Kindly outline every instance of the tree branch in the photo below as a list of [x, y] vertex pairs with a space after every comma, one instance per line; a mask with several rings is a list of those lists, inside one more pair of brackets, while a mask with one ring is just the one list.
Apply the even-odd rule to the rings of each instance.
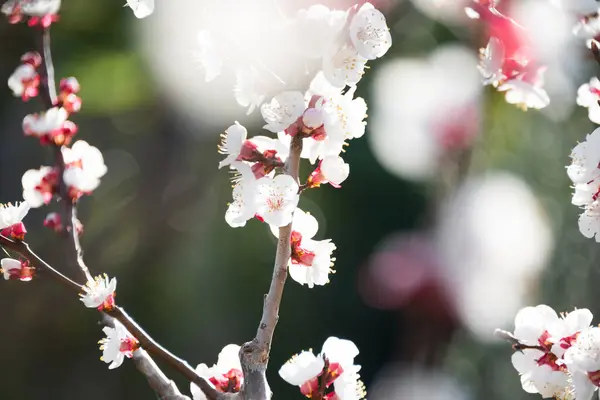
[[182, 395], [174, 382], [168, 379], [155, 363], [145, 350], [139, 349], [133, 353], [132, 359], [138, 370], [146, 376], [149, 384], [158, 395], [160, 400], [190, 400], [189, 396]]
[[[273, 273], [269, 290], [264, 299], [263, 313], [254, 340], [245, 344], [241, 349], [240, 356], [244, 377], [244, 384], [240, 393], [242, 399], [249, 400], [270, 400], [272, 395], [266, 377], [266, 373], [274, 331], [279, 318], [279, 310], [287, 275], [288, 264], [291, 254], [290, 240], [292, 229], [292, 223], [280, 228]], [[297, 135], [292, 138], [289, 157], [286, 166], [286, 172], [298, 182], [299, 165], [302, 148], [302, 135]]]

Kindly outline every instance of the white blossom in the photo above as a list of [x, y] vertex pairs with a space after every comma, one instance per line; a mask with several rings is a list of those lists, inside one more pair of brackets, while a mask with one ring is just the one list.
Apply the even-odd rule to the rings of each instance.
[[552, 4], [556, 6], [578, 15], [582, 16], [595, 13], [600, 9], [598, 2], [594, 0], [550, 0]]
[[21, 271], [22, 267], [22, 265], [21, 261], [9, 258], [5, 258], [1, 260], [0, 261], [0, 266], [5, 280], [9, 280], [13, 274], [10, 272], [16, 270]]
[[101, 177], [105, 175], [107, 171], [103, 156], [100, 150], [84, 141], [79, 140], [70, 148], [63, 148], [63, 155], [66, 167], [63, 177], [65, 184], [69, 187], [85, 193], [91, 192], [99, 186]]
[[345, 46], [340, 49], [336, 46], [333, 46], [329, 53], [324, 57], [323, 62], [322, 70], [327, 80], [333, 85], [337, 87], [342, 88], [347, 85], [355, 85], [359, 82], [363, 75], [367, 59], [363, 57], [351, 46]]
[[308, 58], [322, 58], [335, 43], [346, 22], [348, 12], [336, 10], [331, 10], [324, 5], [319, 4], [315, 4], [306, 9], [302, 9], [297, 12], [295, 20], [297, 32], [299, 32], [299, 51]]
[[31, 135], [39, 137], [50, 134], [60, 129], [62, 129], [68, 117], [68, 113], [63, 107], [53, 107], [45, 112], [38, 114], [32, 114], [28, 115], [24, 118], [22, 126], [24, 131], [27, 135]]
[[87, 308], [111, 308], [114, 304], [114, 294], [116, 289], [117, 281], [114, 277], [111, 280], [106, 274], [95, 277], [93, 280], [88, 281], [84, 287], [83, 285], [83, 293], [80, 294], [80, 299]]
[[499, 91], [506, 91], [505, 98], [508, 103], [517, 105], [524, 109], [531, 108], [536, 109], [540, 109], [544, 108], [550, 104], [550, 98], [542, 86], [544, 81], [539, 81], [532, 83], [522, 79], [516, 78], [508, 80], [501, 84], [498, 88]]
[[222, 136], [221, 144], [219, 146], [219, 153], [228, 155], [227, 157], [219, 163], [219, 168], [232, 164], [238, 157], [242, 149], [243, 144], [247, 137], [247, 129], [236, 121], [235, 124], [229, 127]]
[[496, 87], [502, 81], [506, 78], [502, 72], [502, 68], [504, 63], [505, 51], [503, 43], [498, 39], [494, 37], [491, 37], [485, 49], [481, 49], [480, 58], [480, 63], [478, 68], [482, 75], [484, 85], [492, 85]]
[[54, 173], [54, 169], [48, 166], [44, 166], [39, 169], [32, 169], [25, 172], [22, 178], [23, 196], [24, 200], [33, 208], [37, 208], [49, 202], [52, 197], [52, 183], [48, 182], [48, 177]]
[[[198, 365], [196, 369], [197, 374], [207, 380], [211, 386], [215, 387], [213, 381], [221, 386], [217, 390], [225, 393], [233, 382], [233, 391], [239, 391], [240, 387], [243, 383], [243, 379], [242, 370], [239, 358], [240, 345], [230, 344], [223, 348], [219, 354], [217, 363], [210, 368], [204, 363]], [[199, 387], [191, 382], [190, 389], [194, 400], [206, 400], [207, 398]]]
[[261, 107], [261, 114], [266, 123], [263, 128], [275, 133], [285, 130], [299, 118], [304, 112], [306, 107], [303, 93], [296, 91], [285, 91], [272, 98], [269, 103], [264, 103]]
[[[577, 400], [590, 400], [597, 388], [600, 371], [600, 328], [596, 327], [592, 327], [582, 331], [577, 337], [574, 344], [568, 349], [564, 355], [565, 362], [572, 377], [572, 381], [577, 398]], [[594, 376], [594, 381], [590, 380]]]
[[583, 107], [588, 108], [588, 116], [591, 121], [597, 124], [600, 124], [600, 106], [598, 102], [600, 101], [600, 80], [594, 76], [589, 82], [584, 84], [578, 89], [577, 96], [577, 104]]
[[217, 44], [215, 41], [211, 32], [207, 30], [200, 30], [197, 35], [197, 39], [199, 46], [199, 51], [195, 58], [199, 61], [205, 72], [205, 81], [209, 82], [215, 79], [221, 72], [223, 65], [223, 61], [219, 53]]
[[256, 199], [257, 203], [257, 213], [266, 223], [281, 227], [287, 225], [292, 222], [292, 217], [299, 200], [299, 187], [296, 181], [290, 175], [279, 175], [274, 178], [264, 177], [256, 181], [257, 189]]
[[249, 165], [242, 162], [235, 162], [231, 164], [240, 174], [233, 188], [232, 196], [234, 202], [230, 203], [225, 215], [226, 222], [232, 227], [243, 227], [249, 219], [253, 218], [257, 211], [257, 207], [256, 188], [257, 182]]
[[278, 374], [288, 383], [295, 386], [301, 386], [308, 381], [318, 376], [323, 370], [325, 363], [322, 357], [316, 357], [312, 351], [304, 351], [290, 358], [280, 369]]
[[255, 67], [241, 67], [235, 70], [236, 79], [236, 83], [234, 87], [234, 94], [237, 102], [242, 106], [247, 107], [247, 115], [251, 114], [255, 108], [260, 106], [265, 99], [266, 95], [260, 87], [260, 73]]
[[127, 5], [132, 9], [135, 16], [140, 19], [145, 18], [152, 14], [154, 10], [155, 4], [155, 0], [127, 0]]
[[319, 167], [322, 175], [325, 181], [333, 184], [339, 186], [342, 182], [346, 180], [349, 175], [349, 164], [344, 161], [341, 157], [337, 156], [328, 156], [323, 159]]
[[38, 75], [34, 66], [30, 64], [22, 64], [15, 70], [8, 80], [8, 85], [12, 92], [15, 97], [20, 97], [24, 94], [26, 87], [24, 83], [35, 79]]
[[350, 24], [350, 38], [359, 55], [369, 60], [372, 60], [383, 56], [389, 49], [392, 43], [392, 38], [386, 23], [385, 16], [370, 3], [364, 3], [353, 18]]
[[61, 0], [8, 0], [2, 5], [1, 12], [7, 15], [18, 13], [35, 17], [42, 17], [46, 15], [53, 15], [58, 13], [61, 5]]
[[14, 205], [10, 204], [0, 204], [0, 230], [8, 228], [21, 222], [28, 212], [29, 212], [31, 205], [26, 201], [18, 203]]
[[131, 358], [133, 354], [139, 347], [139, 343], [118, 320], [113, 319], [114, 327], [104, 327], [103, 332], [105, 333], [106, 337], [99, 341], [100, 347], [102, 354], [101, 360], [109, 365], [108, 369], [114, 369], [119, 367], [123, 362], [125, 357]]

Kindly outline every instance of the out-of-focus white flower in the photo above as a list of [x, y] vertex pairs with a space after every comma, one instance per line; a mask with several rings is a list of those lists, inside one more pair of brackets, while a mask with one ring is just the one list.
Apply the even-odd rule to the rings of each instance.
[[600, 18], [597, 16], [589, 16], [579, 21], [573, 28], [573, 34], [577, 37], [583, 39], [590, 40], [594, 39], [600, 35]]
[[11, 227], [12, 226], [21, 223], [23, 219], [29, 211], [31, 206], [27, 201], [17, 203], [14, 205], [10, 204], [0, 204], [0, 230]]
[[2, 5], [1, 12], [7, 15], [21, 14], [34, 17], [40, 17], [57, 14], [61, 5], [61, 0], [8, 0]]
[[257, 211], [256, 186], [257, 183], [250, 166], [242, 162], [235, 162], [231, 164], [240, 174], [233, 189], [233, 202], [230, 203], [225, 215], [226, 222], [232, 227], [243, 227], [249, 219], [253, 218]]
[[300, 35], [298, 39], [299, 47], [299, 51], [307, 57], [312, 58], [322, 58], [334, 44], [346, 22], [347, 12], [336, 10], [331, 10], [326, 6], [319, 4], [315, 4], [306, 9], [302, 9], [297, 12], [294, 22], [296, 25], [296, 30]]
[[117, 320], [113, 318], [114, 327], [104, 327], [103, 332], [105, 333], [106, 337], [99, 341], [100, 347], [102, 354], [101, 360], [108, 364], [110, 364], [108, 368], [113, 369], [118, 368], [123, 362], [125, 357], [129, 358], [133, 357], [133, 353], [140, 348], [139, 343], [135, 337], [129, 333], [125, 327]]
[[[216, 388], [219, 392], [226, 393], [238, 393], [243, 383], [244, 379], [240, 362], [239, 357], [240, 346], [233, 344], [229, 344], [222, 349], [218, 356], [218, 360], [216, 364], [209, 368], [206, 364], [202, 363], [197, 366], [196, 371], [198, 375], [206, 379], [210, 385]], [[206, 397], [200, 388], [191, 382], [190, 389], [194, 400], [206, 400]]]
[[31, 281], [34, 275], [35, 270], [29, 265], [29, 261], [21, 261], [13, 259], [7, 258], [3, 258], [0, 262], [1, 271], [3, 275], [5, 280], [13, 279], [17, 279], [24, 282]]
[[591, 121], [597, 124], [600, 124], [600, 107], [599, 103], [600, 99], [600, 81], [597, 77], [593, 77], [589, 82], [584, 84], [578, 89], [577, 96], [577, 104], [584, 107], [588, 108], [588, 116]]
[[440, 215], [440, 222], [436, 237], [439, 258], [445, 262], [442, 278], [447, 282], [450, 295], [465, 325], [482, 340], [491, 340], [491, 333], [496, 327], [506, 325], [526, 301], [526, 297], [531, 291], [528, 283], [537, 277], [545, 266], [553, 246], [552, 232], [539, 204], [529, 186], [519, 178], [507, 173], [494, 172], [485, 176], [468, 179], [445, 205]]
[[[100, 178], [106, 174], [107, 170], [102, 153], [96, 147], [89, 145], [86, 141], [79, 140], [70, 148], [63, 148], [63, 155], [66, 167], [63, 178], [70, 191], [88, 193], [96, 189], [100, 183]], [[72, 196], [78, 196], [80, 193], [71, 193]]]
[[285, 226], [292, 222], [292, 217], [299, 200], [299, 187], [296, 181], [290, 175], [279, 175], [274, 178], [264, 177], [256, 181], [256, 198], [257, 206], [256, 213], [267, 223], [279, 227]]
[[598, 11], [600, 7], [597, 1], [593, 0], [550, 0], [550, 2], [556, 6], [573, 13], [582, 16], [592, 14]]
[[369, 2], [363, 4], [356, 14], [353, 17], [349, 27], [350, 34], [350, 38], [359, 55], [369, 60], [372, 60], [383, 56], [389, 49], [392, 43], [392, 38], [386, 23], [384, 15]]
[[135, 16], [140, 19], [145, 18], [152, 14], [154, 10], [155, 4], [154, 0], [127, 0], [127, 5], [132, 9]]
[[506, 78], [501, 70], [504, 63], [504, 46], [500, 40], [494, 37], [491, 37], [485, 49], [481, 49], [479, 69], [483, 77], [483, 81], [484, 85], [490, 85], [497, 86], [499, 82], [504, 80]]
[[265, 92], [260, 89], [259, 72], [253, 67], [242, 67], [237, 69], [235, 73], [236, 81], [234, 88], [234, 92], [236, 100], [241, 106], [248, 107], [247, 112], [248, 115], [252, 113], [256, 107], [260, 106], [264, 100], [266, 96]]
[[24, 200], [33, 208], [37, 208], [49, 203], [56, 189], [57, 183], [57, 174], [54, 168], [46, 166], [44, 166], [39, 169], [32, 169], [25, 172], [22, 178], [23, 194]]
[[209, 82], [215, 79], [221, 72], [223, 65], [223, 61], [219, 53], [217, 44], [215, 41], [211, 32], [207, 30], [202, 30], [198, 32], [197, 37], [199, 47], [199, 51], [196, 58], [203, 68], [205, 73], [205, 81]]
[[243, 144], [246, 140], [247, 136], [247, 129], [236, 121], [235, 124], [229, 127], [222, 136], [221, 144], [218, 146], [219, 153], [228, 155], [227, 157], [219, 163], [219, 168], [232, 164], [239, 157]]
[[41, 114], [31, 114], [26, 116], [23, 121], [23, 129], [26, 135], [32, 135], [37, 137], [41, 137], [46, 135], [50, 135], [62, 129], [68, 117], [67, 111], [61, 107], [54, 107]]
[[8, 79], [8, 85], [15, 97], [21, 97], [25, 100], [38, 94], [39, 76], [34, 66], [30, 64], [21, 64]]
[[296, 91], [285, 91], [272, 98], [270, 102], [262, 104], [261, 109], [262, 116], [266, 123], [263, 128], [275, 133], [285, 130], [300, 117], [301, 117], [306, 108], [306, 106], [303, 93]]
[[110, 310], [114, 305], [114, 298], [117, 282], [116, 278], [109, 279], [109, 278], [106, 274], [95, 277], [94, 280], [89, 280], [83, 288], [84, 293], [80, 294], [81, 298], [80, 299], [87, 308], [96, 308], [100, 310]]
[[529, 108], [538, 109], [542, 109], [550, 104], [550, 99], [543, 87], [543, 80], [539, 80], [533, 83], [519, 78], [515, 78], [506, 81], [498, 87], [498, 91], [506, 91], [505, 98], [509, 104], [514, 104], [525, 110]]

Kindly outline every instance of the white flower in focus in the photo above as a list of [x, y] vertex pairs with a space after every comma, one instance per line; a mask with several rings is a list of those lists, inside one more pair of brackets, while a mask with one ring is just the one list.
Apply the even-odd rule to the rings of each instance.
[[30, 64], [22, 64], [15, 70], [8, 80], [8, 85], [12, 92], [15, 97], [22, 97], [25, 92], [27, 86], [26, 83], [35, 80], [38, 76], [38, 75], [34, 66]]
[[587, 238], [595, 238], [596, 242], [600, 243], [600, 202], [595, 201], [590, 204], [586, 206], [583, 212], [580, 216], [578, 221], [578, 225], [579, 229], [583, 236]]
[[525, 110], [529, 108], [538, 109], [544, 108], [550, 104], [550, 98], [542, 86], [542, 82], [531, 83], [527, 81], [518, 78], [516, 79], [511, 79], [505, 82], [498, 87], [498, 91], [506, 91], [505, 98], [508, 103], [517, 105]]
[[66, 167], [63, 177], [65, 183], [68, 187], [84, 193], [91, 192], [99, 186], [101, 177], [105, 175], [107, 171], [103, 156], [99, 149], [90, 145], [86, 141], [79, 140], [70, 148], [63, 148], [63, 155]]
[[567, 173], [570, 179], [576, 184], [586, 184], [599, 178], [600, 176], [600, 170], [598, 166], [600, 162], [600, 128], [593, 130], [593, 132], [587, 135], [585, 141], [578, 143], [572, 151], [570, 156], [572, 160], [571, 164], [567, 168]]
[[295, 20], [300, 43], [299, 50], [305, 56], [311, 58], [322, 58], [326, 53], [335, 43], [346, 22], [347, 12], [336, 10], [331, 10], [327, 7], [321, 4], [311, 5], [308, 9], [302, 9], [297, 12]]
[[289, 360], [280, 368], [279, 373], [280, 377], [290, 384], [296, 386], [302, 386], [307, 382], [321, 374], [325, 365], [323, 358], [315, 356], [312, 351], [302, 351], [302, 352], [294, 356]]
[[256, 182], [257, 188], [257, 213], [266, 223], [280, 227], [287, 225], [292, 222], [292, 217], [299, 200], [299, 187], [296, 181], [290, 175], [279, 175], [274, 178], [266, 177], [261, 178]]
[[259, 88], [259, 73], [254, 67], [243, 67], [237, 69], [235, 73], [236, 77], [236, 83], [234, 87], [234, 93], [236, 100], [241, 106], [248, 107], [247, 113], [248, 115], [252, 113], [256, 107], [260, 106], [267, 95]]
[[53, 195], [55, 182], [55, 175], [53, 167], [44, 166], [39, 169], [32, 169], [25, 172], [22, 178], [23, 196], [24, 200], [33, 208], [38, 208], [45, 204], [49, 203]]
[[504, 63], [505, 51], [503, 43], [498, 39], [494, 37], [491, 37], [485, 49], [481, 49], [480, 54], [480, 63], [478, 68], [483, 77], [483, 85], [492, 85], [495, 87], [506, 78], [502, 72], [502, 68]]
[[326, 181], [334, 185], [338, 186], [349, 177], [349, 164], [345, 162], [341, 157], [330, 156], [323, 159], [320, 165], [321, 173]]
[[[303, 239], [299, 250], [302, 254], [297, 258], [303, 263], [290, 261], [289, 268], [290, 277], [302, 285], [306, 284], [310, 289], [317, 285], [322, 286], [329, 283], [329, 275], [332, 271], [333, 260], [332, 254], [336, 247], [334, 243], [332, 243], [330, 239], [318, 241], [310, 239]], [[307, 262], [302, 261], [307, 258], [310, 260], [310, 265], [306, 265]], [[305, 256], [310, 255], [310, 257]]]
[[324, 58], [322, 69], [325, 77], [331, 84], [337, 87], [342, 88], [347, 85], [352, 86], [357, 84], [363, 76], [367, 59], [363, 57], [351, 46], [345, 46], [340, 49], [335, 45]]
[[597, 389], [600, 382], [600, 328], [596, 327], [591, 327], [579, 333], [573, 345], [568, 349], [564, 355], [564, 360], [571, 375], [575, 392], [577, 396], [577, 400], [590, 400]]
[[101, 360], [109, 365], [108, 369], [114, 369], [120, 366], [123, 362], [125, 357], [131, 358], [136, 350], [139, 349], [139, 343], [118, 320], [113, 319], [114, 327], [104, 327], [103, 330], [106, 336], [99, 343], [103, 354], [102, 355]]
[[38, 114], [31, 114], [26, 116], [23, 121], [23, 129], [26, 135], [31, 135], [39, 137], [50, 134], [58, 130], [62, 129], [68, 117], [68, 113], [63, 107], [53, 107], [45, 112]]
[[271, 102], [261, 105], [261, 114], [266, 123], [263, 128], [275, 133], [285, 130], [299, 118], [301, 117], [306, 108], [303, 93], [296, 91], [285, 91], [272, 98]]
[[247, 137], [247, 129], [236, 121], [235, 124], [230, 126], [221, 137], [221, 143], [218, 148], [220, 154], [227, 154], [227, 157], [219, 163], [219, 168], [230, 165], [239, 157], [243, 144]]
[[80, 294], [81, 300], [87, 308], [96, 308], [100, 310], [111, 309], [114, 305], [114, 296], [116, 289], [117, 282], [116, 278], [109, 279], [107, 275], [106, 274], [95, 277], [93, 281], [89, 280], [83, 288], [84, 293]]
[[5, 205], [0, 203], [0, 230], [8, 228], [21, 222], [27, 214], [30, 209], [30, 205], [27, 201], [23, 201], [25, 202], [17, 203], [15, 205], [9, 204]]
[[598, 102], [600, 101], [600, 81], [597, 77], [592, 77], [589, 83], [585, 83], [578, 89], [577, 96], [577, 104], [583, 107], [588, 108], [588, 116], [591, 121], [597, 124], [600, 124], [600, 106]]
[[[301, 208], [296, 208], [293, 215], [292, 224], [292, 230], [297, 232], [301, 234], [303, 239], [311, 239], [315, 236], [318, 231], [318, 227], [319, 227], [317, 219], [309, 213], [305, 212]], [[274, 225], [269, 225], [271, 232], [275, 237], [279, 238], [279, 227]]]
[[209, 82], [215, 79], [221, 72], [223, 66], [223, 62], [217, 48], [217, 45], [210, 31], [206, 30], [202, 30], [198, 33], [197, 38], [200, 50], [196, 57], [204, 69], [205, 75], [205, 81]]
[[152, 14], [154, 10], [155, 4], [154, 0], [127, 0], [127, 5], [132, 9], [134, 14], [136, 18], [142, 19], [147, 17]]
[[[216, 387], [217, 391], [224, 393], [234, 393], [239, 392], [244, 379], [239, 358], [240, 345], [230, 344], [223, 348], [219, 354], [217, 363], [210, 368], [204, 363], [198, 365], [196, 369], [197, 374], [207, 380], [211, 386]], [[206, 397], [200, 388], [191, 382], [190, 389], [194, 400], [206, 400]]]
[[257, 211], [257, 207], [256, 188], [257, 182], [249, 165], [242, 162], [235, 162], [231, 164], [240, 174], [233, 189], [233, 202], [230, 203], [225, 215], [226, 222], [232, 227], [243, 227], [249, 219], [253, 218]]
[[349, 27], [350, 34], [350, 38], [359, 55], [369, 60], [372, 60], [383, 56], [389, 49], [392, 43], [392, 38], [386, 23], [385, 16], [370, 3], [364, 3], [352, 20]]
[[360, 375], [351, 369], [341, 374], [339, 378], [335, 380], [334, 385], [336, 397], [340, 400], [358, 400], [366, 398], [366, 391], [364, 383], [360, 379]]

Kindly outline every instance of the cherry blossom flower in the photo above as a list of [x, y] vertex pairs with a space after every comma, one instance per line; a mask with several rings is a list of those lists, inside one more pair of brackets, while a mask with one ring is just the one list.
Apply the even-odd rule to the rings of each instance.
[[[326, 285], [329, 281], [329, 275], [332, 271], [333, 262], [335, 259], [331, 257], [332, 253], [336, 248], [334, 244], [329, 240], [325, 240], [317, 241], [312, 239], [316, 234], [318, 230], [318, 221], [311, 215], [298, 208], [294, 212], [292, 224], [292, 231], [291, 240], [292, 254], [288, 266], [290, 275], [294, 280], [303, 285], [306, 284], [310, 289], [317, 285]], [[278, 227], [274, 225], [270, 225], [270, 229], [274, 236], [279, 237], [279, 231]]]
[[63, 148], [63, 156], [65, 164], [65, 171], [63, 177], [64, 181], [68, 188], [69, 194], [72, 198], [76, 199], [84, 193], [89, 193], [98, 187], [100, 183], [100, 179], [107, 171], [102, 154], [100, 150], [84, 141], [79, 140], [70, 148]]
[[23, 240], [25, 235], [27, 232], [22, 221], [29, 211], [31, 206], [25, 201], [14, 205], [10, 204], [0, 204], [0, 234], [7, 237], [18, 240]]
[[113, 318], [114, 327], [104, 327], [103, 332], [107, 336], [99, 341], [100, 347], [102, 354], [101, 360], [109, 365], [108, 369], [114, 369], [119, 367], [123, 362], [125, 357], [132, 358], [134, 352], [140, 348], [140, 344], [136, 338], [128, 332], [126, 328], [117, 320]]
[[582, 16], [592, 14], [598, 11], [600, 7], [595, 0], [550, 0], [550, 2], [556, 6], [578, 15]]
[[[360, 366], [354, 364], [354, 359], [359, 353], [358, 349], [352, 341], [331, 337], [325, 341], [321, 353], [316, 357], [312, 351], [304, 351], [294, 356], [280, 368], [279, 374], [285, 381], [295, 386], [299, 386], [302, 394], [309, 398], [320, 392], [330, 391], [331, 398], [342, 400], [357, 400], [362, 399], [367, 395], [358, 373]], [[334, 387], [333, 392], [329, 389], [332, 383]]]
[[256, 188], [257, 182], [250, 166], [242, 162], [235, 162], [231, 165], [240, 173], [233, 188], [233, 202], [230, 203], [225, 215], [226, 222], [232, 227], [243, 227], [249, 219], [253, 218], [257, 211], [257, 207]]
[[76, 125], [69, 121], [67, 121], [68, 113], [66, 109], [62, 107], [53, 107], [45, 112], [38, 114], [30, 114], [25, 117], [22, 124], [25, 135], [39, 137], [42, 144], [54, 143], [61, 144], [70, 141], [70, 139], [77, 131]]
[[266, 223], [280, 227], [287, 225], [292, 222], [292, 217], [299, 200], [299, 187], [296, 181], [290, 175], [279, 175], [274, 178], [264, 177], [256, 181], [256, 203], [257, 205], [256, 212]]
[[519, 311], [515, 319], [515, 327], [514, 336], [520, 343], [531, 347], [519, 352], [515, 352], [512, 357], [512, 363], [521, 376], [521, 382], [524, 390], [530, 393], [540, 393], [543, 398], [547, 398], [564, 396], [567, 385], [568, 378], [564, 361], [562, 358], [572, 345], [579, 332], [588, 328], [592, 320], [592, 314], [586, 309], [576, 310], [560, 318], [553, 309], [545, 305], [541, 305], [534, 307], [526, 307]]
[[155, 4], [154, 0], [127, 0], [127, 5], [132, 9], [134, 14], [136, 18], [142, 19], [147, 17], [152, 14], [154, 10]]
[[325, 58], [324, 56], [322, 70], [327, 80], [334, 86], [341, 88], [347, 85], [352, 86], [357, 84], [364, 74], [367, 59], [363, 57], [351, 46], [345, 46], [340, 49], [335, 46]]
[[306, 108], [304, 97], [303, 93], [296, 91], [285, 91], [272, 98], [269, 103], [264, 103], [261, 107], [261, 113], [266, 124], [263, 128], [275, 133], [283, 131], [292, 125], [297, 119], [301, 117]]
[[49, 27], [54, 22], [58, 20], [57, 14], [61, 5], [61, 0], [7, 0], [2, 6], [0, 11], [9, 17], [9, 23], [16, 23], [22, 21], [25, 17], [29, 17], [28, 24], [30, 26], [40, 25], [45, 28]]
[[24, 282], [31, 281], [35, 273], [35, 269], [29, 265], [29, 260], [21, 261], [9, 258], [5, 258], [0, 260], [0, 264], [1, 270], [5, 280], [16, 279]]
[[41, 207], [44, 204], [48, 204], [56, 191], [58, 183], [58, 178], [56, 170], [53, 167], [43, 166], [38, 169], [33, 169], [26, 171], [22, 178], [23, 194], [24, 200], [33, 208]]
[[[240, 346], [233, 344], [229, 344], [222, 349], [218, 356], [218, 360], [216, 364], [209, 368], [206, 364], [199, 364], [196, 369], [197, 374], [204, 378], [220, 393], [235, 393], [239, 392], [244, 380], [242, 369], [239, 358]], [[191, 382], [190, 389], [194, 400], [206, 400], [206, 397], [200, 388]]]
[[51, 213], [49, 213], [46, 217], [43, 224], [46, 227], [53, 230], [58, 233], [62, 231], [64, 227], [63, 227], [61, 218], [59, 214], [55, 212]]
[[260, 73], [255, 67], [241, 67], [235, 70], [236, 79], [236, 83], [234, 87], [234, 94], [237, 102], [242, 106], [247, 108], [247, 115], [251, 114], [255, 108], [260, 106], [265, 99], [266, 95], [260, 87]]
[[574, 340], [574, 343], [566, 351], [564, 355], [564, 360], [571, 375], [574, 391], [577, 396], [577, 400], [590, 400], [600, 384], [600, 328], [596, 327], [589, 327], [579, 333]]
[[60, 81], [59, 92], [58, 98], [59, 102], [62, 106], [68, 113], [72, 113], [79, 112], [81, 108], [82, 102], [81, 98], [77, 94], [80, 89], [80, 85], [77, 79], [73, 77], [68, 77], [70, 78], [65, 78]]
[[29, 64], [21, 64], [8, 79], [8, 85], [15, 97], [21, 97], [23, 101], [27, 101], [31, 98], [37, 96], [39, 91], [38, 88], [40, 82], [40, 78], [34, 65]]
[[363, 4], [353, 18], [349, 26], [350, 38], [359, 55], [369, 60], [371, 60], [382, 57], [389, 49], [392, 43], [392, 39], [384, 15], [369, 2]]
[[317, 187], [324, 183], [328, 183], [334, 187], [339, 188], [341, 184], [349, 175], [349, 164], [345, 163], [341, 157], [337, 156], [329, 156], [322, 159], [318, 166], [309, 177], [307, 183], [309, 187]]
[[241, 152], [247, 137], [247, 129], [236, 121], [235, 124], [229, 127], [222, 136], [221, 144], [218, 146], [219, 153], [228, 155], [227, 157], [219, 163], [219, 168], [226, 166], [237, 160]]
[[117, 282], [116, 278], [109, 279], [109, 278], [106, 274], [95, 277], [94, 280], [89, 280], [83, 288], [84, 293], [80, 294], [81, 300], [87, 308], [96, 308], [100, 311], [106, 310], [110, 310], [115, 306], [114, 299]]
[[577, 96], [577, 104], [584, 107], [588, 108], [588, 116], [591, 121], [597, 124], [600, 124], [600, 106], [598, 102], [600, 101], [600, 80], [594, 76], [589, 82], [584, 84], [578, 89]]
[[543, 80], [540, 73], [539, 78], [531, 82], [524, 79], [512, 79], [505, 82], [498, 87], [498, 91], [506, 91], [505, 99], [510, 104], [514, 104], [525, 110], [529, 108], [538, 109], [542, 109], [550, 104], [550, 100], [547, 93], [543, 88]]

